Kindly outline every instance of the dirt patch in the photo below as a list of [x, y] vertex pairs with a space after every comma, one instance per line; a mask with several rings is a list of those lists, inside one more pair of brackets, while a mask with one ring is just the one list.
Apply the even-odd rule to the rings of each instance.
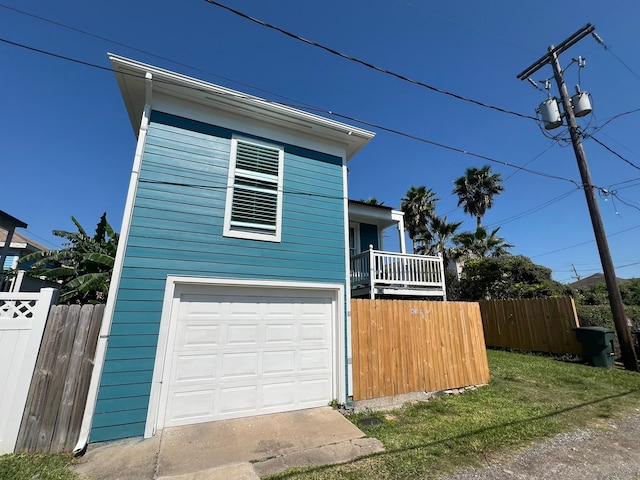
[[603, 479], [630, 480], [640, 480], [640, 408], [637, 413], [618, 423], [610, 423], [603, 428], [578, 430], [559, 435], [548, 441], [539, 443], [510, 460], [495, 465], [489, 458], [488, 468], [467, 470], [444, 480], [528, 480], [550, 478], [557, 480], [599, 480]]

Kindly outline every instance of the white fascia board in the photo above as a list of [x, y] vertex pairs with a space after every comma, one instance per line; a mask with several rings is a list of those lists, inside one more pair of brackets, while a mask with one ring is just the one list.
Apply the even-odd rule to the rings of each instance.
[[347, 159], [351, 158], [371, 140], [375, 134], [369, 131], [246, 94], [163, 69], [112, 54], [108, 54], [118, 81], [132, 124], [136, 130], [145, 104], [144, 88], [144, 78], [146, 73], [152, 73], [154, 80], [154, 93], [164, 93], [206, 105], [210, 108], [231, 111], [248, 118], [257, 118], [263, 122], [281, 126], [288, 129], [324, 138], [336, 144], [341, 144], [347, 153]]

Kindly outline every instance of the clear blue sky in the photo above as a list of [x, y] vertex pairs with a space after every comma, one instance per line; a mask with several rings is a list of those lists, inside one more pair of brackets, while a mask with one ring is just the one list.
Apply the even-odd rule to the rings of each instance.
[[[290, 105], [307, 104], [446, 145], [580, 183], [572, 147], [545, 137], [535, 122], [463, 102], [367, 68], [243, 19], [203, 0], [139, 2], [116, 0], [107, 3], [0, 0], [0, 38], [107, 68], [108, 51]], [[595, 113], [581, 121], [585, 131], [635, 165], [640, 165], [639, 111], [618, 118], [596, 131], [615, 115], [640, 108], [640, 34], [637, 27], [640, 3], [630, 1], [536, 2], [493, 1], [489, 9], [484, 2], [404, 0], [299, 1], [287, 0], [226, 0], [226, 4], [247, 14], [344, 53], [427, 84], [529, 116], [547, 95], [516, 79], [517, 73], [590, 21], [610, 49], [606, 51], [588, 36], [561, 57], [563, 67], [580, 54], [588, 60], [580, 75], [582, 89], [591, 92]], [[2, 175], [0, 208], [29, 224], [26, 234], [52, 248], [61, 244], [51, 233], [53, 229], [73, 230], [72, 214], [91, 232], [104, 210], [115, 228], [120, 227], [136, 140], [112, 73], [52, 57], [2, 42], [0, 46], [0, 88], [2, 99], [0, 134]], [[601, 270], [583, 192], [569, 181], [547, 178], [490, 162], [490, 166], [505, 178], [505, 190], [483, 220], [486, 226], [502, 226], [499, 234], [516, 247], [512, 250], [553, 269], [555, 279], [572, 282], [572, 263], [582, 277]], [[378, 134], [350, 163], [349, 187], [351, 199], [374, 197], [395, 208], [411, 185], [427, 185], [440, 196], [437, 213], [463, 223], [463, 230], [475, 229], [475, 220], [457, 208], [451, 182], [471, 166], [482, 166], [488, 162], [361, 124]], [[619, 278], [640, 277], [640, 186], [640, 171], [590, 139], [584, 142], [595, 185], [617, 194], [599, 202]], [[573, 64], [565, 74], [571, 90], [578, 81], [578, 68]], [[535, 74], [536, 81], [553, 76], [549, 66]], [[56, 23], [109, 39], [116, 43], [65, 28]]]

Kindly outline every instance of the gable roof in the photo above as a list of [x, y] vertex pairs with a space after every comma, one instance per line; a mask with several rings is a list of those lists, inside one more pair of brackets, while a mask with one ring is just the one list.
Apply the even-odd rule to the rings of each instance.
[[302, 135], [311, 135], [344, 146], [348, 161], [376, 135], [372, 132], [276, 103], [167, 70], [109, 53], [109, 57], [134, 130], [137, 135], [146, 101], [146, 75], [150, 74], [153, 93], [161, 93], [236, 114], [251, 119], [258, 119], [263, 122], [295, 131]]

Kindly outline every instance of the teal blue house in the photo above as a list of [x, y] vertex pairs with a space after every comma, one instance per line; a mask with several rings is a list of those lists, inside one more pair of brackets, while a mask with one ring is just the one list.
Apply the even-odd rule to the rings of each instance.
[[138, 139], [112, 283], [100, 337], [83, 430], [92, 442], [135, 436], [149, 436], [166, 427], [327, 405], [331, 400], [345, 401], [348, 394], [347, 304], [350, 297], [346, 162], [374, 137], [371, 132], [111, 54], [110, 58], [133, 129]]
[[[162, 428], [316, 407], [348, 400], [351, 391], [350, 301], [352, 297], [409, 296], [445, 296], [440, 259], [405, 254], [402, 211], [348, 200], [346, 163], [374, 137], [372, 132], [111, 54], [111, 62], [137, 141], [116, 262], [102, 326], [78, 450], [91, 443], [135, 436], [151, 437]], [[382, 231], [392, 226], [398, 233], [400, 253], [384, 252]]]

